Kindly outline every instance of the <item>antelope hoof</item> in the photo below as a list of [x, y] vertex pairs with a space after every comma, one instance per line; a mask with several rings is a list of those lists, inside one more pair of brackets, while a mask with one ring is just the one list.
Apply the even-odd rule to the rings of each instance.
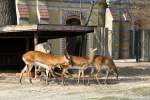
[[80, 84], [80, 80], [78, 80], [78, 86]]
[[29, 79], [30, 84], [34, 84], [32, 82], [32, 79]]
[[46, 81], [46, 85], [49, 85], [49, 83], [50, 82]]
[[60, 83], [64, 86], [66, 86], [66, 83], [63, 81]]
[[88, 81], [87, 85], [90, 86], [90, 83]]
[[78, 82], [78, 85], [80, 85], [80, 82]]
[[100, 81], [98, 80], [97, 79], [97, 84], [100, 85]]
[[47, 83], [46, 81], [46, 85], [49, 85], [48, 81]]
[[19, 83], [22, 84], [21, 78], [20, 80], [19, 78]]
[[116, 80], [119, 81], [119, 78], [117, 76]]
[[103, 82], [106, 86], [108, 83], [107, 80]]

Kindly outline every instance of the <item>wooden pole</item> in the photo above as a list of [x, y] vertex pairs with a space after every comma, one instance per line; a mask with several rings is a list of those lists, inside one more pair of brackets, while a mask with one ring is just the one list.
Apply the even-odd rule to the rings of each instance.
[[34, 35], [34, 49], [35, 51], [35, 47], [38, 43], [38, 33], [37, 31]]
[[26, 40], [26, 48], [25, 48], [27, 52], [29, 50], [30, 46], [30, 42], [29, 38], [25, 38]]
[[[38, 43], [38, 30], [34, 35], [34, 49], [35, 51], [35, 47]], [[37, 67], [39, 66], [35, 66], [35, 80], [37, 77]]]

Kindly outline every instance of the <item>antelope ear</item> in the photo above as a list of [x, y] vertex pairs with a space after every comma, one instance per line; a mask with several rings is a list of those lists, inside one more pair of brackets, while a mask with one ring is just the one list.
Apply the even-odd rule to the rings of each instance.
[[93, 48], [88, 49], [92, 52], [94, 52], [98, 49], [97, 48], [91, 49]]
[[96, 48], [92, 50], [94, 52], [98, 49]]

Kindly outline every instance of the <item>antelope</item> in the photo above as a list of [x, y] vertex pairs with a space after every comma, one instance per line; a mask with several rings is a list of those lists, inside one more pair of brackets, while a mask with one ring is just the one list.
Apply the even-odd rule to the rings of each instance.
[[22, 77], [24, 72], [27, 71], [28, 73], [29, 82], [32, 83], [32, 80], [30, 76], [30, 73], [34, 65], [38, 65], [46, 69], [46, 76], [47, 74], [46, 82], [48, 85], [48, 77], [49, 71], [53, 77], [54, 76], [53, 71], [53, 70], [56, 64], [57, 65], [65, 65], [70, 63], [70, 59], [68, 55], [61, 56], [59, 55], [48, 54], [38, 51], [30, 51], [26, 52], [24, 55], [23, 53], [22, 60], [24, 61], [25, 65], [24, 69], [21, 72], [21, 73], [20, 77], [19, 82], [22, 83], [21, 80], [22, 82]]
[[115, 63], [114, 63], [112, 58], [107, 56], [95, 55], [93, 61], [95, 63], [96, 71], [96, 79], [99, 85], [99, 82], [100, 84], [98, 77], [98, 75], [104, 65], [107, 69], [106, 76], [104, 83], [107, 83], [107, 80], [111, 71], [113, 71], [115, 74], [117, 81], [118, 79], [118, 71], [116, 67]]
[[[88, 57], [72, 56], [70, 56], [71, 60], [72, 61], [70, 61], [73, 66], [77, 66], [78, 70], [79, 68], [78, 77], [78, 85], [80, 82], [80, 78], [82, 73], [83, 81], [84, 83], [84, 70], [87, 69], [88, 65], [92, 63], [94, 55], [93, 53], [97, 50], [97, 48], [93, 49], [90, 48], [90, 56]], [[69, 66], [69, 68], [70, 68], [70, 67]]]
[[[35, 51], [39, 51], [49, 54], [51, 53], [51, 49], [52, 45], [50, 40], [47, 40], [47, 42], [40, 43], [35, 46]], [[40, 72], [42, 71], [43, 72], [42, 70], [44, 69], [38, 65], [40, 64], [34, 65], [35, 67], [35, 80], [37, 77], [37, 71]], [[40, 74], [40, 76], [41, 76], [41, 75]]]
[[35, 51], [39, 51], [50, 54], [51, 53], [50, 49], [51, 50], [52, 45], [50, 41], [48, 39], [47, 42], [40, 43], [35, 46]]

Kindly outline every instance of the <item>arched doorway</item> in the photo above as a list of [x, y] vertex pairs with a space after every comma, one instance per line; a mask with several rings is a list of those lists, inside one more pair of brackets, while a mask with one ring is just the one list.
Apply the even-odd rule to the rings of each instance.
[[[77, 36], [73, 37], [69, 37], [66, 39], [67, 49], [67, 50], [70, 55], [81, 56], [82, 54], [82, 42], [83, 36]], [[78, 16], [70, 16], [72, 17], [68, 17], [66, 21], [66, 24], [69, 25], [81, 25], [81, 24], [80, 20]]]
[[75, 17], [70, 17], [72, 18], [69, 18], [66, 20], [66, 24], [69, 25], [81, 25], [81, 23], [79, 19]]

